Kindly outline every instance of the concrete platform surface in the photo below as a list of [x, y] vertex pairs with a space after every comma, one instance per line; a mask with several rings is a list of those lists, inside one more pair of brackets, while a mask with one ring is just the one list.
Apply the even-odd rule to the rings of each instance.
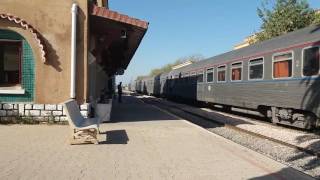
[[52, 126], [42, 125], [28, 126], [24, 125], [0, 126], [0, 179], [97, 179], [112, 180], [135, 179], [139, 180], [150, 179], [176, 179], [180, 180], [191, 179], [201, 180], [206, 179], [281, 179], [299, 180], [311, 178], [295, 170], [255, 152], [222, 138], [188, 122], [166, 113], [152, 106], [145, 104], [135, 97], [125, 96], [122, 104], [114, 104], [111, 118], [115, 123], [102, 124], [99, 137], [100, 145], [68, 145], [69, 126]]

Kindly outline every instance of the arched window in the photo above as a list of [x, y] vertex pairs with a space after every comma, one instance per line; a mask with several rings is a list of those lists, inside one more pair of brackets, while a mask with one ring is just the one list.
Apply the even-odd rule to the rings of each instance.
[[33, 101], [34, 95], [34, 58], [32, 50], [29, 44], [24, 37], [17, 33], [13, 31], [0, 29], [0, 102], [28, 102]]

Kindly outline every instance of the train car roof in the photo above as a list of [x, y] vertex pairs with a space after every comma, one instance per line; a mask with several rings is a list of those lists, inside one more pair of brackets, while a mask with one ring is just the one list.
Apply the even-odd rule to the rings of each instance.
[[222, 64], [225, 62], [228, 62], [237, 59], [241, 60], [250, 59], [250, 57], [257, 57], [261, 54], [274, 51], [278, 49], [292, 47], [297, 45], [309, 43], [316, 42], [320, 41], [320, 25], [313, 25], [308, 27], [295, 31], [261, 42], [236, 50], [234, 50], [212, 57], [181, 68], [176, 70], [172, 71], [172, 74], [176, 74], [177, 72], [190, 71], [198, 69], [198, 68], [207, 67], [214, 62], [218, 62]]

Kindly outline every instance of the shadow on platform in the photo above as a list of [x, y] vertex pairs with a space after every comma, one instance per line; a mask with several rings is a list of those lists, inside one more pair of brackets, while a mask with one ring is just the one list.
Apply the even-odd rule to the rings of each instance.
[[113, 130], [111, 131], [107, 131], [103, 133], [99, 133], [102, 134], [106, 134], [106, 140], [98, 143], [101, 144], [128, 144], [129, 139], [127, 134], [126, 131], [127, 130]]
[[[308, 179], [314, 179], [311, 176], [298, 172], [292, 168], [283, 168], [282, 170], [272, 173], [263, 176], [251, 178], [248, 180], [270, 180], [274, 179], [276, 180], [280, 179], [282, 180], [289, 179], [293, 180]], [[301, 176], [292, 177], [293, 174], [296, 174], [293, 172], [299, 173]], [[305, 175], [305, 179], [304, 177]]]
[[118, 122], [128, 122], [145, 121], [149, 121], [170, 120], [178, 120], [177, 118], [161, 111], [155, 108], [148, 104], [146, 104], [141, 100], [137, 98], [130, 96], [123, 96], [123, 102], [121, 103], [116, 102], [118, 101], [113, 101], [113, 104], [111, 114], [111, 122], [115, 123]]

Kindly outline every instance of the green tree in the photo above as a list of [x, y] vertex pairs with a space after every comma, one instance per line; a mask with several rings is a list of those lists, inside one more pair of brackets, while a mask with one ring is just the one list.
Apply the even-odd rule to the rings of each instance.
[[196, 55], [185, 56], [187, 57], [182, 57], [178, 59], [173, 63], [167, 64], [161, 67], [162, 68], [158, 68], [151, 70], [152, 71], [148, 74], [151, 76], [153, 76], [158, 75], [162, 73], [169, 72], [172, 70], [172, 67], [185, 62], [189, 61], [193, 62], [197, 62], [205, 58], [203, 56], [199, 54], [194, 54]]
[[314, 18], [313, 24], [317, 24], [320, 25], [320, 11], [316, 13], [315, 14], [315, 20]]
[[[257, 41], [263, 41], [277, 36], [282, 35], [295, 30], [306, 27], [314, 23], [317, 23], [316, 18], [316, 14], [314, 10], [310, 8], [308, 2], [305, 0], [263, 0], [261, 7], [257, 9], [258, 15], [262, 21], [261, 32], [257, 33]], [[271, 5], [274, 1], [274, 5], [270, 8], [270, 3]]]

